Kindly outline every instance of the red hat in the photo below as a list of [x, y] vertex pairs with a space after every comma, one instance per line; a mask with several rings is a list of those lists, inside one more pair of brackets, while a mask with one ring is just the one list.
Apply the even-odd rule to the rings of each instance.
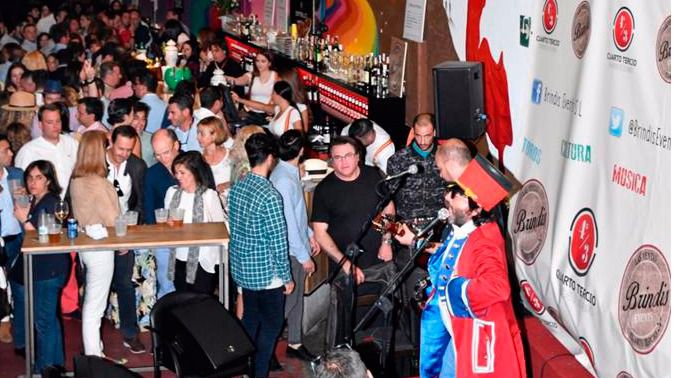
[[471, 198], [485, 210], [489, 211], [505, 198], [513, 186], [506, 176], [502, 173], [493, 165], [480, 155], [477, 155], [468, 165], [465, 170], [456, 182], [464, 191], [467, 196]]

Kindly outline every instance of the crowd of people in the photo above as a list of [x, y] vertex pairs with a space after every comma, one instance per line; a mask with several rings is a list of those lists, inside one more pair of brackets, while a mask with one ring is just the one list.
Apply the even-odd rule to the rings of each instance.
[[[475, 156], [462, 141], [452, 140], [439, 146], [432, 114], [423, 113], [414, 118], [408, 146], [397, 151], [385, 128], [368, 119], [355, 120], [330, 142], [329, 159], [333, 172], [325, 176], [315, 189], [310, 215], [304, 194], [302, 166], [312, 114], [295, 69], [275, 66], [273, 52], [257, 53], [252, 72], [246, 72], [227, 55], [227, 45], [208, 28], [194, 35], [179, 21], [179, 11], [171, 10], [162, 28], [151, 27], [137, 10], [115, 0], [101, 8], [76, 2], [53, 10], [46, 5], [32, 6], [20, 22], [0, 21], [0, 81], [4, 79], [0, 102], [0, 193], [0, 227], [6, 259], [0, 273], [0, 289], [10, 288], [14, 310], [0, 321], [0, 342], [13, 343], [17, 354], [25, 353], [23, 304], [26, 296], [20, 251], [26, 230], [36, 230], [41, 213], [53, 214], [56, 204], [66, 201], [81, 226], [100, 224], [113, 228], [116, 218], [130, 211], [138, 213], [138, 224], [155, 224], [155, 209], [183, 209], [185, 223], [224, 222], [230, 231], [229, 255], [232, 278], [237, 287], [236, 314], [256, 346], [254, 376], [265, 377], [277, 364], [273, 351], [284, 324], [288, 323], [287, 356], [313, 362], [317, 357], [305, 347], [302, 327], [304, 280], [317, 269], [313, 257], [322, 251], [330, 258], [330, 271], [352, 272], [360, 293], [376, 293], [382, 286], [370, 280], [383, 267], [404, 265], [410, 258], [401, 245], [413, 244], [414, 231], [431, 221], [442, 207], [451, 210], [451, 225], [428, 253], [433, 253], [428, 271], [417, 268], [403, 286], [407, 296], [413, 296], [414, 280], [430, 275], [434, 289], [421, 315], [408, 314], [401, 323], [421, 347], [421, 376], [428, 377], [497, 372], [496, 376], [517, 376], [522, 370], [521, 344], [511, 308], [502, 236], [490, 212], [492, 207], [473, 195], [481, 191], [460, 181]], [[124, 345], [132, 353], [147, 352], [140, 338], [139, 310], [174, 290], [214, 294], [220, 256], [214, 247], [188, 247], [148, 251], [109, 251], [35, 257], [36, 370], [65, 363], [60, 315], [81, 316], [84, 355], [105, 356], [100, 330], [111, 290], [116, 293], [116, 314]], [[401, 175], [393, 199], [381, 211], [408, 224], [405, 238], [368, 229], [358, 243], [363, 252], [354, 264], [345, 257], [349, 245], [359, 236], [362, 224], [379, 200], [379, 187], [384, 176]], [[163, 42], [177, 41], [182, 65], [192, 71], [192, 79], [180, 81], [170, 95], [161, 85], [157, 71], [133, 56], [137, 51], [160, 56]], [[156, 282], [142, 307], [138, 302], [134, 278], [143, 259], [148, 259]], [[230, 88], [232, 101], [241, 107], [240, 128], [229, 123], [225, 92]], [[340, 330], [331, 343], [352, 342], [348, 330]], [[468, 334], [477, 320], [489, 333], [476, 337]], [[493, 348], [514, 359], [516, 364], [496, 359]], [[412, 164], [420, 168], [417, 175], [402, 175]], [[327, 363], [319, 371], [335, 370]], [[28, 196], [27, 205], [17, 200]]]

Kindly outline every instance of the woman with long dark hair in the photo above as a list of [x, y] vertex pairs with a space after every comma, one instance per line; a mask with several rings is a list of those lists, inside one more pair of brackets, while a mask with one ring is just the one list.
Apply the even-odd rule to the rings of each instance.
[[280, 81], [275, 83], [271, 99], [275, 105], [275, 114], [268, 126], [269, 130], [275, 135], [279, 137], [285, 132], [292, 129], [303, 131], [303, 124], [301, 110], [294, 101], [292, 87], [285, 81]]
[[241, 98], [232, 92], [232, 99], [244, 105], [248, 111], [247, 124], [253, 124], [262, 125], [266, 124], [266, 113], [263, 105], [270, 104], [273, 91], [273, 86], [278, 79], [278, 75], [273, 66], [273, 55], [268, 51], [264, 50], [256, 54], [252, 72], [246, 73], [236, 78], [229, 76], [225, 76], [226, 80], [231, 84], [248, 87], [248, 99]]
[[[179, 208], [184, 210], [183, 223], [199, 223], [224, 222], [224, 213], [215, 186], [212, 171], [200, 153], [196, 151], [183, 152], [176, 157], [172, 164], [172, 171], [179, 184], [169, 188], [164, 199], [165, 207], [172, 211]], [[213, 294], [215, 287], [215, 266], [220, 263], [219, 248], [215, 247], [184, 247], [172, 250], [169, 265], [169, 278], [173, 279], [177, 290], [198, 292], [202, 293]]]
[[22, 75], [26, 71], [26, 67], [21, 63], [17, 62], [12, 64], [7, 71], [7, 75], [4, 82], [5, 86], [5, 92], [14, 92], [20, 90], [20, 83]]
[[[34, 321], [37, 343], [35, 366], [36, 370], [40, 371], [47, 366], [52, 365], [64, 366], [64, 350], [62, 328], [58, 318], [60, 293], [65, 285], [69, 268], [70, 260], [67, 254], [36, 255], [33, 259], [33, 276], [34, 304], [35, 312]], [[54, 214], [56, 204], [60, 202], [60, 194], [62, 190], [58, 182], [55, 169], [51, 162], [44, 160], [37, 160], [28, 165], [24, 174], [24, 179], [28, 193], [32, 198], [26, 207], [16, 201], [13, 214], [26, 230], [35, 230], [38, 226], [38, 221], [40, 213]], [[24, 311], [25, 293], [23, 270], [23, 259], [19, 257], [9, 274], [14, 302], [14, 342], [15, 348], [25, 348], [25, 315]]]

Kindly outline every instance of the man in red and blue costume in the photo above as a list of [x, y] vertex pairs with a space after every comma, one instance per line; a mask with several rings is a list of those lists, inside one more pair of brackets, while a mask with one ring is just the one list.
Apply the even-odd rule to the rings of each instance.
[[[470, 163], [456, 182], [449, 187], [445, 196], [445, 207], [451, 211], [450, 218], [453, 228], [429, 262], [429, 271], [434, 291], [423, 314], [421, 326], [421, 340], [432, 344], [421, 348], [421, 377], [526, 377], [524, 356], [520, 333], [511, 303], [511, 292], [508, 278], [503, 235], [490, 212], [509, 192], [511, 185], [503, 175], [483, 158], [477, 155]], [[441, 327], [437, 321], [437, 309], [442, 320]]]

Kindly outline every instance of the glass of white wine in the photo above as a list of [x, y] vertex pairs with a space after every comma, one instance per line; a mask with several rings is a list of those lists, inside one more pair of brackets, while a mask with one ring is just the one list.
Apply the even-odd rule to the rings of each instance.
[[59, 224], [63, 224], [64, 220], [65, 221], [69, 214], [69, 206], [67, 202], [63, 200], [60, 200], [56, 205], [55, 204], [54, 215], [59, 222]]

